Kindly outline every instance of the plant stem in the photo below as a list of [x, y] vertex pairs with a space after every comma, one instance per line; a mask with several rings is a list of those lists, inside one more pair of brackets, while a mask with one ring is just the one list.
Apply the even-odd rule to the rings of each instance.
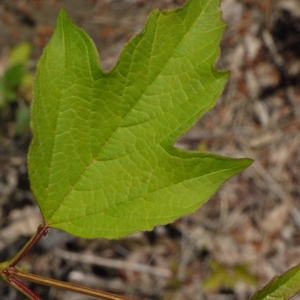
[[86, 287], [84, 287], [74, 284], [60, 281], [48, 278], [46, 278], [33, 274], [18, 270], [14, 268], [12, 268], [8, 269], [8, 271], [11, 276], [19, 278], [40, 284], [66, 290], [91, 296], [99, 298], [106, 300], [130, 300], [130, 299], [112, 294], [105, 292], [100, 291]]
[[24, 246], [14, 257], [7, 262], [9, 267], [13, 267], [17, 265], [16, 264], [26, 256], [28, 252], [30, 252], [32, 248], [36, 245], [39, 240], [48, 233], [48, 227], [45, 225], [40, 225], [37, 230], [36, 232]]
[[18, 278], [44, 285], [58, 288], [99, 298], [106, 300], [130, 300], [127, 298], [108, 293], [85, 287], [80, 286], [75, 284], [69, 283], [47, 278], [21, 271], [15, 268], [16, 264], [22, 260], [28, 253], [38, 242], [40, 239], [48, 233], [48, 225], [40, 225], [35, 233], [32, 237], [18, 253], [10, 260], [1, 264], [1, 268], [0, 269], [1, 273], [1, 277], [11, 285], [32, 300], [43, 300], [26, 286], [17, 279]]
[[16, 279], [14, 278], [7, 278], [7, 282], [11, 285], [13, 286], [19, 291], [30, 299], [33, 300], [44, 300], [41, 298], [37, 295], [35, 293], [22, 283]]

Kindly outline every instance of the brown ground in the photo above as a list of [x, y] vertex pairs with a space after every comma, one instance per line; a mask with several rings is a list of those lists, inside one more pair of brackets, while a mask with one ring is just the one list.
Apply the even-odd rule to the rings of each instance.
[[[222, 56], [218, 63], [218, 68], [231, 70], [231, 78], [216, 107], [204, 117], [193, 129], [177, 142], [177, 146], [187, 149], [206, 149], [211, 152], [233, 157], [249, 157], [255, 160], [254, 165], [224, 185], [216, 195], [195, 214], [181, 219], [171, 225], [158, 227], [152, 232], [138, 234], [116, 241], [77, 239], [53, 230], [23, 262], [28, 271], [53, 278], [72, 281], [139, 299], [198, 300], [220, 300], [245, 299], [274, 276], [299, 263], [300, 195], [299, 181], [300, 169], [300, 123], [300, 4], [298, 0], [222, 0], [223, 17], [228, 26], [222, 42]], [[100, 53], [102, 66], [107, 70], [112, 66], [124, 44], [135, 34], [141, 30], [148, 13], [157, 6], [162, 9], [178, 7], [184, 0], [89, 0], [41, 1], [1, 0], [0, 5], [0, 68], [9, 49], [21, 41], [30, 41], [34, 47], [32, 58], [33, 69], [53, 30], [59, 9], [64, 7], [73, 21], [88, 32], [94, 40]], [[11, 104], [8, 110], [1, 115], [0, 154], [0, 262], [9, 259], [33, 233], [41, 221], [38, 209], [30, 192], [26, 169], [26, 154], [30, 139], [29, 133], [19, 137], [14, 136], [14, 126], [16, 104]], [[45, 299], [91, 299], [86, 297], [43, 287], [29, 285]], [[206, 279], [225, 275], [227, 279], [238, 273], [238, 279], [231, 284], [224, 281], [214, 289], [206, 289], [201, 286]], [[25, 299], [1, 281], [0, 286], [0, 298], [4, 300]], [[254, 277], [258, 281], [257, 286], [251, 286]], [[17, 105], [25, 105], [20, 98]]]

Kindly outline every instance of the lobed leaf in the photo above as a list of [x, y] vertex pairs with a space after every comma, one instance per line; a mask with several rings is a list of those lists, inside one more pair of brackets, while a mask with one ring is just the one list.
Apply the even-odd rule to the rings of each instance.
[[64, 11], [60, 13], [55, 32], [40, 61], [34, 89], [35, 99], [32, 108], [32, 128], [34, 136], [29, 153], [29, 174], [32, 189], [47, 225], [86, 238], [117, 238], [142, 230], [150, 230], [156, 225], [169, 223], [184, 215], [192, 213], [213, 195], [224, 182], [250, 165], [252, 161], [248, 159], [230, 159], [207, 153], [184, 152], [173, 147], [174, 142], [192, 126], [200, 116], [213, 107], [228, 78], [228, 73], [216, 71], [214, 66], [219, 54], [219, 43], [224, 27], [219, 9], [219, 0], [190, 0], [183, 9], [165, 12], [157, 10], [152, 13], [144, 30], [125, 47], [115, 67], [108, 73], [101, 70], [95, 46], [84, 32], [71, 23]]

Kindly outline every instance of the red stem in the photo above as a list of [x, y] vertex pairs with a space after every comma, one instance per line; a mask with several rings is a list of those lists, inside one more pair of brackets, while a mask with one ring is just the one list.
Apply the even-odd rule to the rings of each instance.
[[33, 300], [44, 300], [41, 298], [37, 295], [35, 293], [22, 283], [16, 279], [14, 278], [7, 278], [7, 281], [18, 290], [30, 299]]
[[80, 286], [75, 284], [64, 282], [57, 280], [52, 279], [43, 277], [33, 274], [18, 270], [14, 268], [9, 268], [8, 272], [11, 276], [26, 280], [40, 284], [66, 290], [91, 296], [99, 298], [106, 300], [130, 300], [130, 299], [112, 294], [85, 287]]
[[40, 239], [48, 233], [48, 226], [46, 225], [40, 225], [37, 230], [35, 234], [32, 237], [25, 245], [8, 263], [9, 263], [9, 267], [13, 267], [16, 266], [17, 263], [25, 257], [38, 242]]
[[48, 225], [40, 225], [36, 232], [33, 236], [17, 254], [10, 260], [4, 263], [0, 264], [0, 276], [6, 281], [13, 286], [22, 293], [32, 300], [43, 300], [38, 296], [31, 290], [18, 280], [15, 277], [33, 282], [44, 285], [58, 288], [99, 298], [106, 300], [130, 300], [127, 298], [108, 293], [85, 287], [80, 286], [75, 284], [69, 283], [47, 278], [21, 271], [15, 268], [16, 264], [26, 256], [31, 249], [37, 244], [40, 239], [48, 233]]

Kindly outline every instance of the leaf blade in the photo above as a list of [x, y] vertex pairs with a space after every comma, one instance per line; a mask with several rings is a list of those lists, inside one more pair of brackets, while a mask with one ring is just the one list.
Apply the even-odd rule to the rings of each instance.
[[[231, 177], [251, 164], [251, 160], [233, 160], [210, 154], [186, 153], [173, 148], [174, 141], [191, 127], [202, 114], [213, 106], [228, 77], [227, 73], [215, 71], [213, 67], [219, 52], [218, 44], [224, 25], [221, 21], [217, 0], [189, 1], [185, 8], [172, 12], [163, 13], [156, 11], [152, 14], [144, 31], [126, 46], [115, 68], [109, 73], [105, 73], [100, 69], [96, 49], [84, 32], [71, 23], [65, 13], [61, 12], [56, 30], [40, 62], [35, 87], [32, 124], [34, 136], [29, 155], [29, 172], [32, 188], [42, 212], [46, 225], [84, 237], [104, 237], [115, 238], [140, 230], [150, 229], [156, 225], [173, 221], [181, 215], [191, 213], [211, 196], [219, 186]], [[196, 43], [195, 37], [206, 39], [206, 43]], [[188, 195], [189, 199], [185, 200], [186, 210], [181, 200]], [[203, 195], [199, 194], [199, 186]], [[163, 211], [164, 215], [157, 217]]]
[[296, 265], [298, 266], [293, 267], [281, 275], [280, 276], [276, 276], [261, 290], [255, 293], [251, 298], [251, 300], [284, 300], [289, 299], [295, 295], [299, 292], [300, 269], [300, 265]]

